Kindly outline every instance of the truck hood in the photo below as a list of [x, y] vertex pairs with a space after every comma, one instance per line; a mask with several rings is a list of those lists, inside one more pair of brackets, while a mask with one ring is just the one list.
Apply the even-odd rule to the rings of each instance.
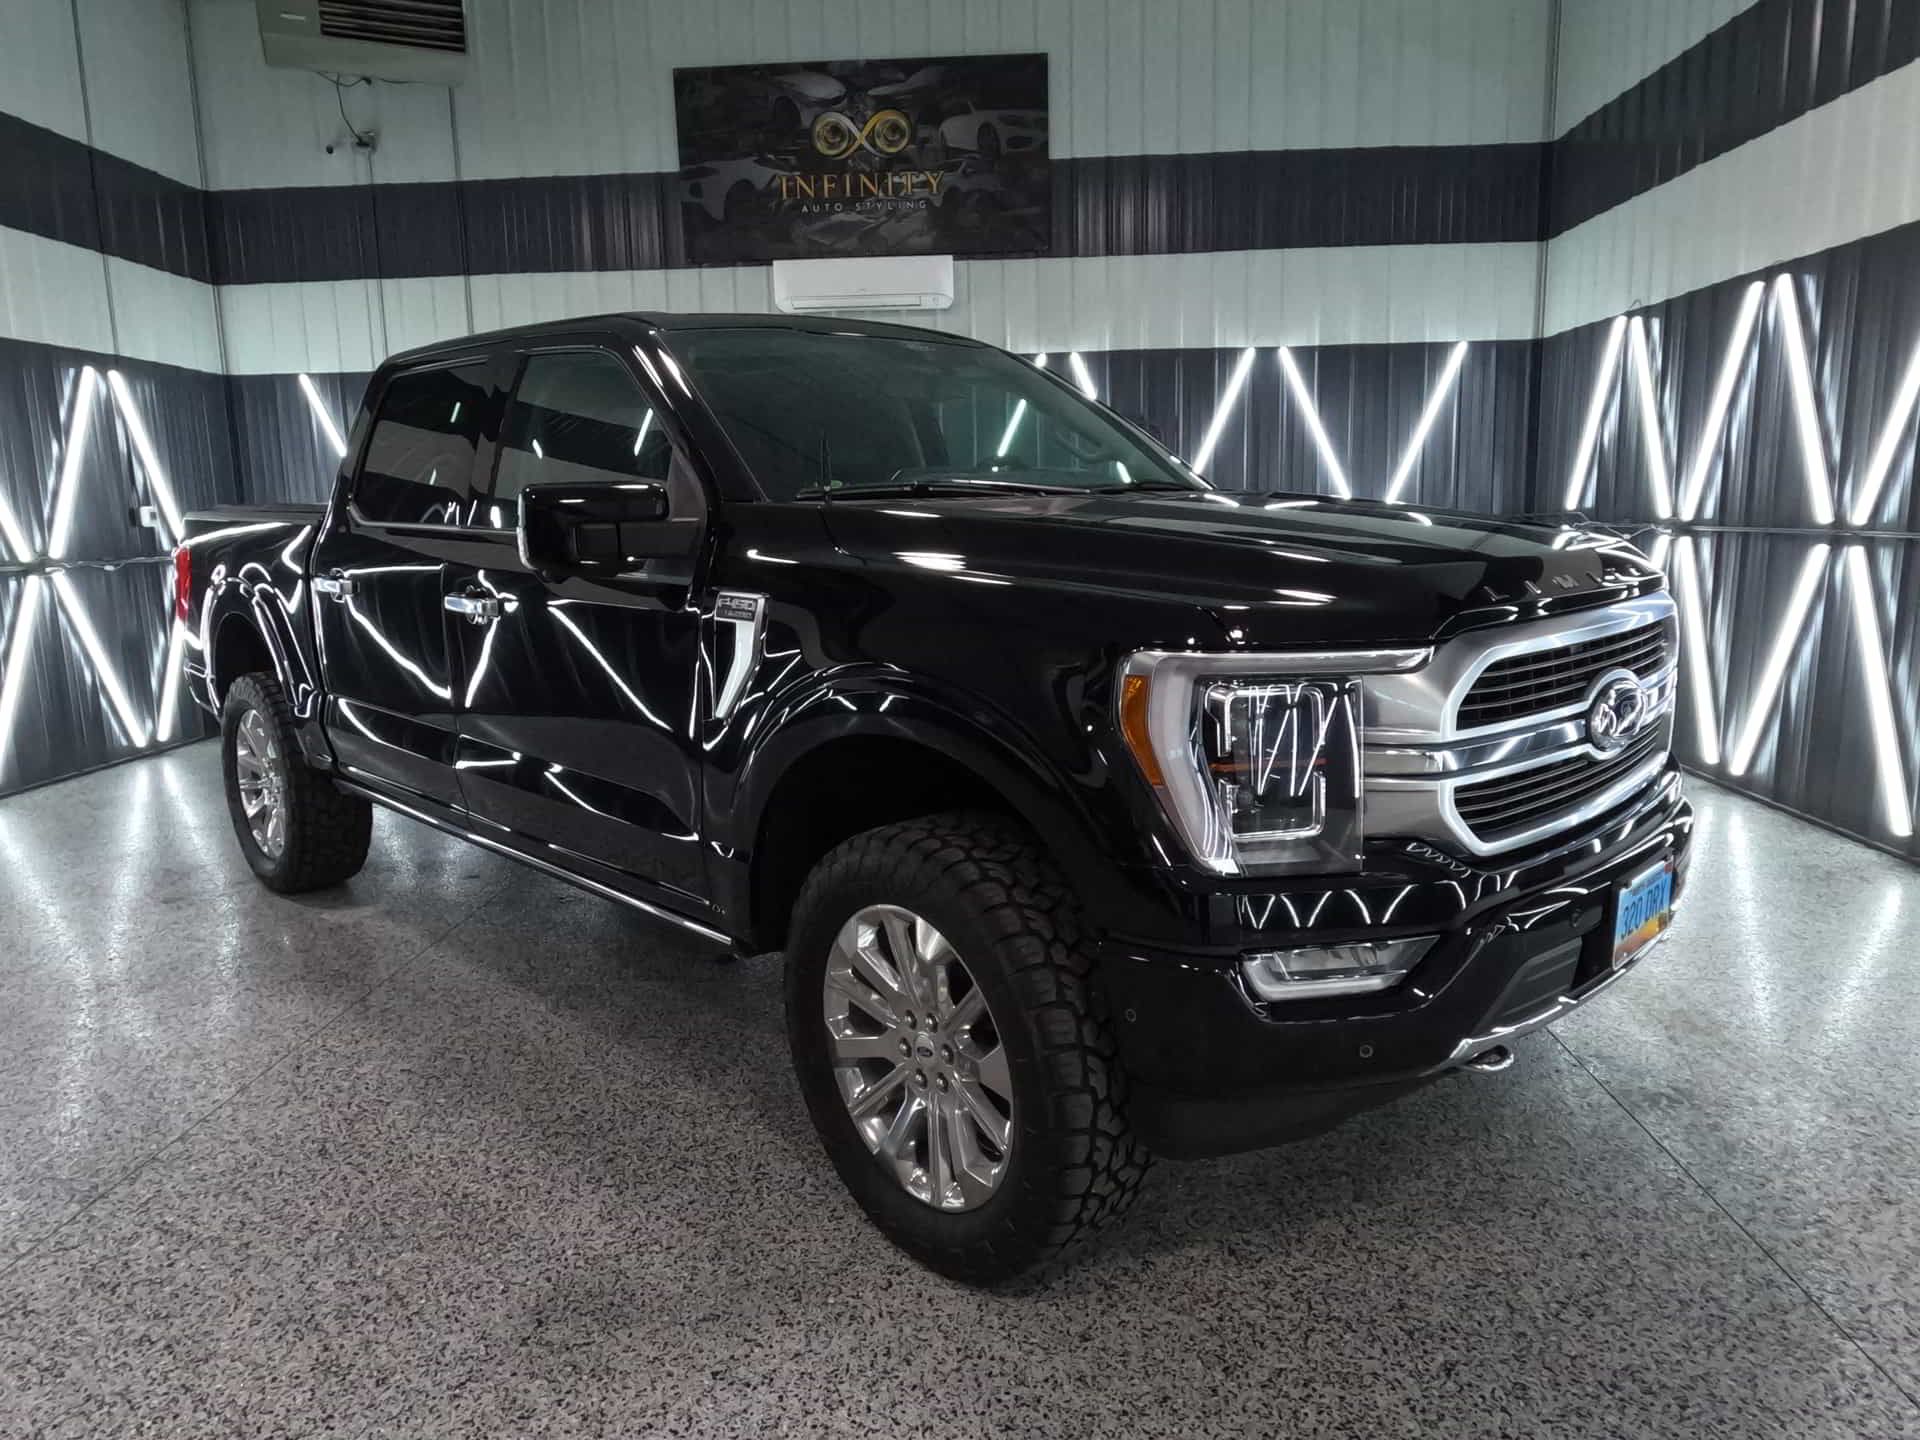
[[1306, 496], [1211, 493], [1001, 495], [873, 500], [838, 498], [822, 508], [835, 547], [868, 564], [905, 566], [1006, 583], [1031, 591], [1107, 592], [1115, 602], [1159, 601], [1183, 610], [1182, 625], [1201, 610], [1219, 627], [1218, 642], [1247, 645], [1433, 639], [1461, 627], [1601, 603], [1658, 584], [1658, 571], [1623, 539], [1605, 531]]

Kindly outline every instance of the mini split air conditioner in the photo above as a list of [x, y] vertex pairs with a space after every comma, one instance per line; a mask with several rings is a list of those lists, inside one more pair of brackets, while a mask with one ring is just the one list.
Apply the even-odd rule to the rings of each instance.
[[793, 260], [773, 261], [773, 297], [779, 311], [796, 314], [872, 310], [943, 310], [951, 307], [954, 299], [954, 265], [952, 255]]
[[468, 36], [464, 0], [255, 0], [263, 56], [268, 67], [294, 68], [352, 76], [453, 86], [465, 79], [468, 62]]

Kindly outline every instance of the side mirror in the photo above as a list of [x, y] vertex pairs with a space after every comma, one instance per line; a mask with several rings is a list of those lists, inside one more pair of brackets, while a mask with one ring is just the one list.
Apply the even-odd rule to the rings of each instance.
[[671, 520], [666, 486], [650, 480], [599, 484], [535, 484], [520, 491], [518, 541], [521, 561], [543, 576], [586, 575], [611, 576], [644, 570], [649, 560], [686, 557], [695, 549], [701, 527], [697, 520]]

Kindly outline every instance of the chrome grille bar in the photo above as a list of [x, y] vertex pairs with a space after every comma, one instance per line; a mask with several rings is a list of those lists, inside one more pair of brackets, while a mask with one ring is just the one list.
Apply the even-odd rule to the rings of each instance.
[[[1431, 663], [1413, 674], [1373, 676], [1365, 680], [1367, 825], [1370, 834], [1423, 838], [1483, 857], [1517, 849], [1588, 822], [1644, 790], [1667, 765], [1676, 688], [1677, 633], [1674, 605], [1663, 593], [1589, 611], [1464, 635], [1438, 648]], [[1626, 672], [1638, 687], [1639, 729], [1617, 750], [1602, 751], [1587, 727], [1596, 696]], [[1619, 697], [1629, 707], [1635, 700], [1631, 685]]]

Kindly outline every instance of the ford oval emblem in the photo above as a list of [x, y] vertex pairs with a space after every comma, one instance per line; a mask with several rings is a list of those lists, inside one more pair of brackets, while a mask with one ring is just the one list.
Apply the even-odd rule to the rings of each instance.
[[1603, 675], [1595, 684], [1586, 715], [1587, 740], [1592, 749], [1603, 755], [1615, 753], [1627, 745], [1644, 726], [1647, 716], [1647, 698], [1637, 678], [1627, 670], [1615, 670]]

